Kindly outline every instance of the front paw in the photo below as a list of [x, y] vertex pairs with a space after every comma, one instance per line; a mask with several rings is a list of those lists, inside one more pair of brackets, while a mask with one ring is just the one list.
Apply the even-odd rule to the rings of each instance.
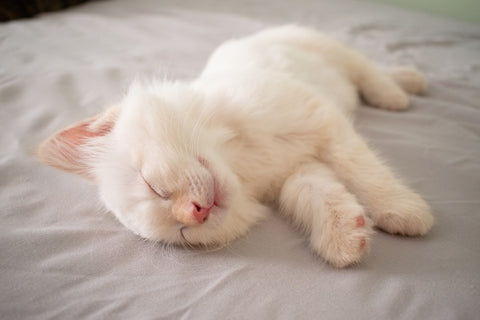
[[406, 190], [392, 197], [388, 197], [382, 201], [381, 205], [372, 211], [372, 218], [374, 222], [375, 226], [389, 233], [411, 236], [424, 235], [430, 230], [434, 222], [433, 216], [427, 203], [416, 193]]
[[320, 232], [312, 232], [311, 239], [311, 244], [314, 250], [328, 262], [336, 267], [345, 267], [360, 262], [363, 256], [369, 251], [370, 245], [370, 236], [373, 232], [371, 227], [373, 222], [366, 216], [361, 208], [356, 209], [350, 208], [335, 208], [327, 218]]

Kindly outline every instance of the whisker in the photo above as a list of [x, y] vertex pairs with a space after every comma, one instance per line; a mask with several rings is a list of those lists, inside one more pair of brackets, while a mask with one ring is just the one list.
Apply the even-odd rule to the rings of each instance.
[[186, 249], [199, 249], [204, 251], [205, 252], [215, 252], [230, 246], [230, 243], [227, 243], [220, 245], [217, 243], [204, 244], [204, 243], [193, 244], [187, 240], [183, 231], [188, 227], [184, 226], [179, 229], [181, 237], [183, 240], [183, 242], [181, 242], [182, 247]]
[[[185, 241], [181, 244], [185, 247], [183, 248], [188, 248], [193, 249], [195, 246], [188, 241], [185, 236], [183, 230], [186, 229], [186, 226], [184, 226], [180, 228], [180, 234], [182, 238]], [[189, 246], [185, 246], [186, 243]]]

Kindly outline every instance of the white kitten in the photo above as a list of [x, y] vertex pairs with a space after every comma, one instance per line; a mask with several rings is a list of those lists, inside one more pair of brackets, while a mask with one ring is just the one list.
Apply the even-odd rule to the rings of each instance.
[[428, 205], [416, 194], [399, 182], [374, 154], [354, 129], [349, 118], [358, 103], [358, 91], [370, 105], [400, 111], [408, 107], [407, 93], [419, 93], [425, 89], [425, 79], [415, 69], [401, 68], [388, 71], [381, 70], [359, 54], [312, 30], [293, 26], [287, 26], [268, 30], [246, 38], [226, 42], [216, 50], [199, 78], [192, 82], [163, 82], [145, 86], [134, 84], [125, 99], [118, 105], [95, 117], [76, 124], [58, 133], [44, 142], [39, 149], [39, 157], [49, 165], [87, 177], [97, 184], [104, 203], [128, 229], [148, 239], [186, 245], [216, 246], [225, 244], [248, 231], [253, 224], [266, 215], [266, 205], [277, 206], [280, 211], [308, 233], [313, 250], [335, 266], [342, 267], [359, 261], [368, 250], [373, 225], [391, 233], [422, 236], [431, 228], [433, 221]]

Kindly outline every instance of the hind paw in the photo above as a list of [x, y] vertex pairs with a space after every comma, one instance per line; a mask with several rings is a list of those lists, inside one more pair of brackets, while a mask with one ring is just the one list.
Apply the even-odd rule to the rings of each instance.
[[421, 94], [425, 92], [427, 88], [427, 82], [425, 76], [421, 72], [416, 69], [412, 67], [394, 67], [396, 68], [391, 68], [388, 72], [398, 85], [399, 85], [407, 92], [411, 94], [417, 94], [415, 95]]
[[361, 92], [363, 97], [366, 101], [369, 104], [376, 107], [389, 110], [398, 111], [406, 109], [409, 105], [409, 99], [407, 95], [398, 84], [385, 74], [380, 73], [370, 75], [370, 77], [361, 82]]

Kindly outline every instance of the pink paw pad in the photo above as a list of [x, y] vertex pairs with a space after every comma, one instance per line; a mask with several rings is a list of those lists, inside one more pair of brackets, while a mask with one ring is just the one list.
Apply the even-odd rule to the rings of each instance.
[[363, 237], [360, 241], [360, 249], [363, 249], [365, 247], [366, 243], [366, 239], [364, 238]]
[[365, 220], [363, 216], [360, 216], [356, 217], [356, 223], [357, 227], [361, 227], [365, 226]]

